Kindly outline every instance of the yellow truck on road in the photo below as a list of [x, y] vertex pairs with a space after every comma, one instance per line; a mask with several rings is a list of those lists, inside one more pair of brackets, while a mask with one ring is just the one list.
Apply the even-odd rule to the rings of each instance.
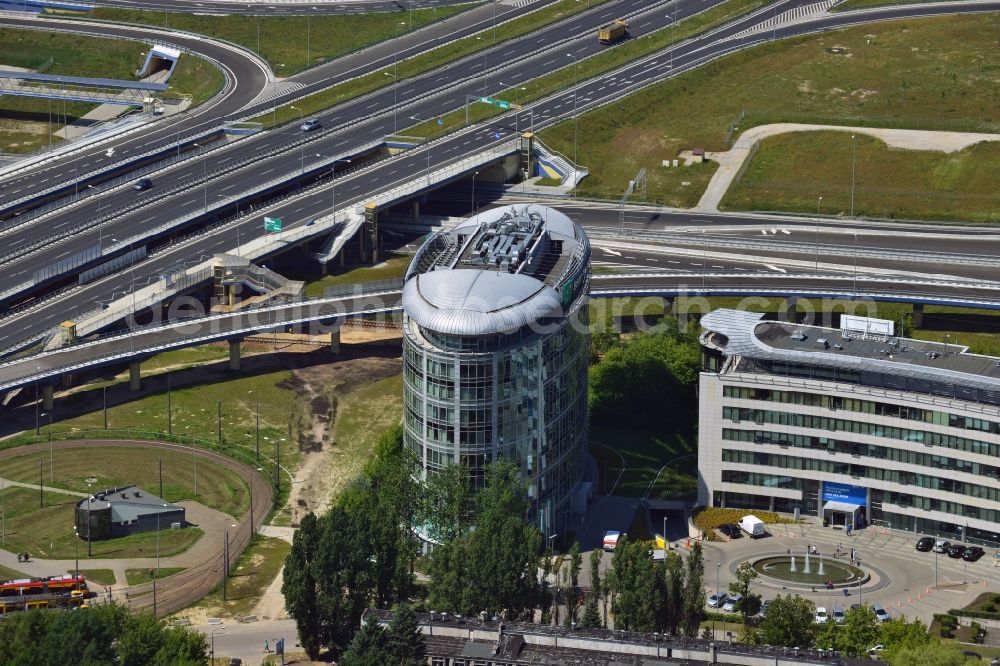
[[612, 44], [622, 39], [627, 35], [628, 29], [628, 23], [621, 19], [617, 19], [612, 22], [599, 28], [599, 41], [603, 44]]

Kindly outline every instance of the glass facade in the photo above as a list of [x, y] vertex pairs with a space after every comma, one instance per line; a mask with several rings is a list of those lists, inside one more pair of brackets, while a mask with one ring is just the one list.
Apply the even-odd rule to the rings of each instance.
[[478, 488], [484, 483], [484, 466], [500, 458], [517, 463], [528, 481], [532, 516], [546, 534], [561, 529], [571, 492], [581, 480], [584, 468], [587, 434], [587, 379], [588, 347], [586, 313], [581, 294], [566, 319], [554, 325], [555, 330], [543, 333], [526, 330], [503, 336], [492, 336], [487, 345], [472, 345], [462, 337], [428, 332], [409, 319], [404, 324], [404, 440], [421, 462], [424, 478], [451, 464], [462, 464]]

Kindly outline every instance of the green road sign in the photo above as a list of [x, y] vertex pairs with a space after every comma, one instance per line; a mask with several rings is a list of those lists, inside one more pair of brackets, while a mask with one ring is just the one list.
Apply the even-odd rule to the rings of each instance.
[[482, 103], [490, 104], [502, 109], [508, 109], [513, 106], [510, 102], [493, 98], [487, 97], [479, 97], [478, 100]]
[[282, 230], [282, 221], [280, 218], [276, 218], [264, 217], [264, 230], [272, 232], [278, 232]]

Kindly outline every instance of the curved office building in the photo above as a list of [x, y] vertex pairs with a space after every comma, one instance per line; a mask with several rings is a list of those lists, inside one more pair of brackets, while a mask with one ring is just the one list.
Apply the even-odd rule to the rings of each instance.
[[896, 337], [892, 321], [844, 316], [840, 330], [764, 320], [760, 313], [717, 309], [701, 319], [704, 368], [700, 378], [699, 503], [703, 505], [806, 513], [835, 525], [859, 527], [870, 524], [996, 547], [1000, 540], [1000, 359], [969, 354], [964, 346]]
[[582, 229], [559, 211], [536, 205], [515, 205], [486, 211], [450, 230], [432, 235], [418, 251], [408, 270], [403, 290], [405, 442], [419, 457], [423, 479], [450, 464], [460, 464], [468, 470], [477, 488], [482, 486], [484, 466], [500, 458], [517, 463], [529, 484], [530, 519], [548, 536], [560, 530], [568, 512], [582, 510], [570, 505], [577, 502], [586, 459], [588, 342], [586, 300], [589, 283], [590, 244]]

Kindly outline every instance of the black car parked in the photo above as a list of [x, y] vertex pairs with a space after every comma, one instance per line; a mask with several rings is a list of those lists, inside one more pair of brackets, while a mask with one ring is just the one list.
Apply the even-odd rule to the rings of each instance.
[[738, 526], [734, 524], [722, 524], [718, 528], [723, 534], [731, 539], [740, 538], [742, 534]]
[[933, 547], [935, 542], [934, 538], [925, 536], [920, 538], [916, 544], [916, 550], [922, 552], [929, 552]]
[[950, 547], [947, 553], [949, 557], [957, 559], [963, 557], [966, 551], [966, 546], [959, 544], [955, 544]]
[[981, 558], [985, 553], [984, 549], [978, 546], [969, 546], [963, 555], [963, 560], [970, 562], [974, 562]]

